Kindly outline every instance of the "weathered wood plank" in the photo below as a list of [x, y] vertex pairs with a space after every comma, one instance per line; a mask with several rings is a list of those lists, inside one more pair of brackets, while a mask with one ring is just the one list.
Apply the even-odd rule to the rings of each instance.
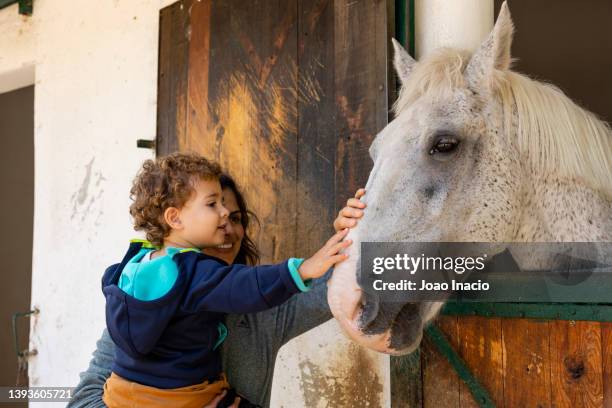
[[229, 97], [231, 89], [230, 85], [233, 74], [233, 56], [231, 50], [233, 46], [230, 26], [231, 12], [231, 4], [226, 1], [213, 1], [210, 14], [210, 27], [208, 81], [208, 99], [204, 108], [207, 112], [206, 134], [199, 136], [205, 138], [204, 142], [212, 152], [212, 158], [221, 164], [225, 171], [229, 173], [236, 181], [239, 186], [244, 186], [244, 151], [243, 147], [244, 139], [249, 134], [233, 134], [230, 130], [230, 123]]
[[[475, 376], [489, 393], [496, 405], [502, 407], [504, 400], [503, 375], [502, 330], [501, 320], [496, 318], [468, 317], [463, 317], [458, 320], [459, 347], [457, 351]], [[474, 400], [467, 386], [461, 381], [460, 386], [460, 407], [475, 407], [479, 406]]]
[[397, 357], [391, 355], [390, 362], [391, 384], [391, 406], [395, 408], [406, 407], [406, 408], [421, 407], [423, 398], [422, 394], [421, 355], [420, 349], [409, 355]]
[[232, 81], [234, 88], [230, 94], [230, 111], [231, 133], [238, 132], [248, 135], [242, 157], [248, 156], [248, 170], [244, 183], [248, 200], [262, 221], [260, 233], [255, 236], [264, 263], [295, 255], [296, 230], [297, 104], [297, 0], [284, 2], [231, 2], [231, 37], [237, 39], [232, 48], [234, 77]]
[[375, 135], [387, 124], [386, 61], [384, 67], [380, 60], [383, 53], [386, 59], [386, 45], [380, 48], [379, 33], [385, 33], [382, 38], [386, 38], [386, 3], [382, 1], [368, 1], [338, 0], [334, 2], [335, 10], [335, 69], [337, 124], [338, 141], [336, 159], [336, 209], [342, 208], [346, 198], [352, 195], [358, 187], [364, 186], [372, 166], [371, 160], [368, 154], [368, 149]]
[[603, 387], [603, 406], [607, 408], [612, 406], [612, 323], [601, 323], [602, 351], [602, 365]]
[[170, 122], [168, 115], [169, 110], [172, 109], [170, 101], [170, 82], [172, 78], [171, 72], [172, 62], [170, 55], [172, 49], [171, 36], [174, 31], [170, 16], [171, 16], [171, 10], [169, 6], [160, 11], [160, 15], [159, 24], [160, 28], [158, 44], [159, 49], [158, 60], [157, 118], [156, 141], [156, 149], [157, 155], [163, 155], [168, 149], [168, 145], [170, 137], [170, 130], [174, 131], [175, 124]]
[[552, 406], [557, 407], [603, 407], [604, 396], [603, 391], [602, 362], [602, 343], [600, 323], [596, 322], [568, 321], [554, 321], [550, 323], [551, 364]]
[[186, 0], [167, 7], [160, 11], [160, 21], [158, 83], [157, 132], [156, 155], [164, 155], [179, 150], [178, 139], [186, 134], [187, 76], [188, 72], [189, 44], [189, 18], [188, 9], [191, 5], [192, 0]]
[[506, 407], [551, 407], [551, 385], [550, 372], [551, 366], [549, 340], [549, 322], [523, 319], [502, 319], [502, 345], [504, 376], [504, 402]]
[[211, 12], [212, 0], [195, 1], [188, 11], [191, 17], [191, 23], [189, 29], [190, 37], [189, 52], [187, 122], [187, 134], [178, 136], [179, 150], [184, 151], [191, 150], [199, 153], [208, 158], [213, 159], [216, 153], [213, 145], [208, 142], [208, 92], [209, 80]]
[[391, 68], [388, 63], [389, 51], [392, 47], [390, 39], [393, 32], [389, 33], [388, 21], [390, 11], [392, 16], [394, 8], [388, 6], [394, 2], [381, 0], [374, 3], [373, 8], [375, 19], [374, 35], [370, 34], [375, 40], [374, 52], [375, 72], [373, 93], [370, 95], [376, 100], [376, 127], [374, 136], [388, 124], [389, 120], [389, 69]]
[[297, 136], [298, 140], [297, 155], [297, 223], [299, 232], [296, 236], [295, 249], [300, 256], [310, 256], [328, 239], [332, 231], [332, 224], [335, 217], [335, 161], [336, 147], [334, 85], [334, 45], [331, 40], [334, 36], [334, 11], [333, 0], [300, 0], [298, 8], [298, 79], [297, 88], [298, 124]]

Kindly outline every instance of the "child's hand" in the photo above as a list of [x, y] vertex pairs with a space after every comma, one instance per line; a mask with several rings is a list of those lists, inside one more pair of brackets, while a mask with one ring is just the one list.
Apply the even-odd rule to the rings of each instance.
[[340, 250], [347, 248], [352, 242], [352, 240], [341, 241], [347, 234], [349, 230], [346, 228], [337, 233], [329, 239], [323, 247], [312, 256], [304, 261], [300, 266], [298, 270], [302, 279], [304, 280], [316, 278], [321, 276], [332, 266], [348, 258], [348, 254], [339, 254]]
[[338, 215], [333, 224], [335, 230], [339, 231], [345, 228], [351, 228], [357, 225], [357, 220], [363, 216], [363, 210], [367, 205], [359, 200], [365, 193], [365, 188], [359, 188], [354, 197], [347, 200], [347, 205], [339, 211]]

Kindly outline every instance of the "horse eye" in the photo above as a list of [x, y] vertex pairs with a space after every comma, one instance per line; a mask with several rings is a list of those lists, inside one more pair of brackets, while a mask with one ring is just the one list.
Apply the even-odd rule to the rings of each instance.
[[459, 139], [449, 136], [442, 136], [437, 138], [429, 152], [430, 155], [434, 155], [436, 153], [449, 153], [453, 151], [458, 147], [459, 143]]

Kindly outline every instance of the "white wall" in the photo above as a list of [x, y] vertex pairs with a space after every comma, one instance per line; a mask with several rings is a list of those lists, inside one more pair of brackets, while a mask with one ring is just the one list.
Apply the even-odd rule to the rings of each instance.
[[389, 356], [358, 346], [346, 337], [334, 319], [293, 339], [281, 348], [277, 358], [270, 407], [292, 408], [297, 407], [320, 408], [346, 406], [381, 408], [391, 407], [391, 387]]
[[415, 39], [416, 57], [420, 58], [435, 49], [441, 47], [453, 47], [472, 51], [477, 48], [493, 27], [494, 13], [494, 7], [493, 0], [415, 0]]
[[17, 11], [18, 6], [16, 4], [0, 11], [0, 93], [6, 92], [26, 86], [30, 85], [34, 83], [34, 69], [36, 28], [31, 19], [23, 16], [18, 16]]
[[18, 16], [17, 5], [0, 10], [0, 93], [35, 82], [35, 215], [33, 261], [32, 305], [40, 307], [41, 313], [32, 323], [30, 347], [38, 349], [39, 354], [30, 360], [30, 382], [32, 386], [74, 386], [78, 380], [78, 373], [86, 368], [92, 352], [104, 326], [104, 301], [99, 282], [104, 267], [122, 257], [130, 237], [137, 235], [131, 230], [128, 210], [131, 179], [144, 159], [152, 156], [152, 151], [136, 148], [136, 138], [154, 139], [156, 119], [158, 30], [159, 10], [174, 0], [89, 1], [82, 3], [66, 0], [36, 0], [32, 17]]

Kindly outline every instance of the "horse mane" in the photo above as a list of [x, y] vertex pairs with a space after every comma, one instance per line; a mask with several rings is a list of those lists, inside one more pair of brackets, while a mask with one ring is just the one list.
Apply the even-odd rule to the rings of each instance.
[[[531, 79], [526, 76], [509, 70], [503, 71], [495, 70], [490, 79], [491, 89], [501, 102], [506, 129], [516, 125], [516, 141], [520, 154], [524, 156], [534, 172], [544, 175], [551, 174], [571, 179], [578, 179], [609, 197], [612, 197], [612, 131], [609, 125], [594, 114], [577, 105], [556, 86]], [[407, 82], [403, 84], [394, 107], [397, 116], [419, 97], [425, 94], [442, 97], [451, 93], [454, 89], [467, 86], [463, 73], [471, 55], [467, 53], [453, 49], [443, 48], [416, 64]]]

